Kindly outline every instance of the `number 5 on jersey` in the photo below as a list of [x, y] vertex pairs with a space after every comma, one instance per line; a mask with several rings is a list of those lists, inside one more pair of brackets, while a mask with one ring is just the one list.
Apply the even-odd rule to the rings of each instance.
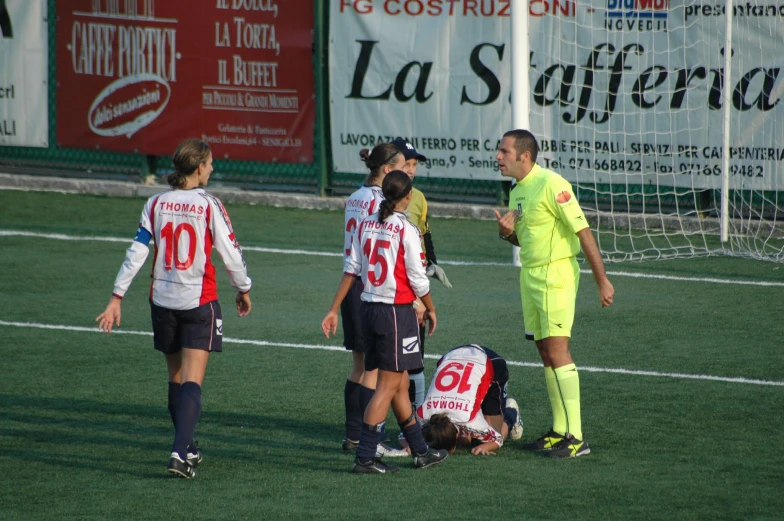
[[[364, 244], [363, 253], [368, 259], [369, 268], [368, 273], [368, 280], [373, 286], [377, 287], [382, 285], [386, 279], [388, 272], [388, 266], [387, 261], [382, 250], [388, 249], [391, 245], [390, 241], [384, 240], [377, 240], [371, 245], [371, 239], [367, 239]], [[375, 265], [380, 264], [380, 273], [377, 277]]]

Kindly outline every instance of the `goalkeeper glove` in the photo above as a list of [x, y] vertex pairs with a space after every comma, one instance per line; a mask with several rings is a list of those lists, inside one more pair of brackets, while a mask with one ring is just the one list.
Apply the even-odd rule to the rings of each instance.
[[444, 271], [441, 267], [436, 264], [430, 264], [427, 268], [426, 273], [428, 277], [433, 277], [437, 279], [447, 288], [452, 288], [452, 285], [449, 281]]

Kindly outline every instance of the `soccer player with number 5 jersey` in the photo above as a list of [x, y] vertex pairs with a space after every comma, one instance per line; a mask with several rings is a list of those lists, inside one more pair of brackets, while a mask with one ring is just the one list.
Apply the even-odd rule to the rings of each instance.
[[155, 349], [165, 354], [169, 379], [168, 406], [175, 429], [175, 436], [167, 472], [178, 477], [193, 478], [203, 455], [192, 439], [201, 411], [201, 390], [209, 354], [221, 351], [223, 330], [221, 310], [218, 300], [215, 269], [210, 259], [213, 247], [218, 251], [233, 286], [237, 289], [236, 304], [239, 316], [247, 316], [251, 309], [250, 291], [251, 283], [239, 244], [235, 237], [229, 217], [220, 201], [200, 188], [206, 185], [212, 172], [212, 157], [209, 146], [200, 140], [190, 139], [180, 144], [173, 157], [175, 171], [167, 178], [172, 189], [151, 197], [145, 205], [135, 239], [127, 251], [125, 261], [117, 275], [111, 299], [104, 312], [96, 318], [100, 329], [110, 333], [114, 325], [120, 326], [122, 300], [134, 278], [143, 265], [149, 253], [148, 241], [153, 240], [155, 248], [150, 293], [150, 302]]

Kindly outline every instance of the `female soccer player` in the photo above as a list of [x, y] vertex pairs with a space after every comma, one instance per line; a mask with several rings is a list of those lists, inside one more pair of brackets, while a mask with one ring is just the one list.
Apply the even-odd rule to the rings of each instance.
[[236, 304], [239, 316], [247, 316], [251, 309], [250, 289], [251, 283], [239, 244], [235, 238], [229, 217], [220, 201], [200, 188], [207, 184], [212, 171], [212, 156], [208, 144], [196, 139], [189, 139], [179, 145], [173, 156], [175, 171], [166, 179], [173, 189], [151, 197], [145, 205], [137, 232], [115, 281], [114, 290], [105, 311], [96, 318], [101, 330], [111, 334], [113, 325], [120, 326], [122, 300], [133, 279], [144, 263], [149, 253], [148, 243], [152, 237], [155, 246], [150, 297], [154, 347], [165, 355], [169, 380], [168, 407], [176, 430], [167, 472], [179, 477], [192, 478], [196, 476], [195, 468], [201, 460], [201, 453], [192, 440], [201, 410], [201, 387], [210, 353], [222, 351], [222, 319], [211, 252], [214, 245], [222, 259], [233, 286], [237, 289]]
[[[345, 437], [342, 443], [343, 450], [347, 452], [355, 451], [359, 441], [363, 414], [375, 391], [377, 370], [365, 371], [364, 361], [366, 345], [362, 332], [360, 311], [361, 305], [362, 282], [358, 277], [340, 307], [344, 331], [344, 345], [346, 350], [352, 351], [352, 369], [348, 375], [344, 390], [345, 414]], [[368, 216], [376, 212], [384, 198], [381, 189], [382, 181], [390, 171], [401, 168], [405, 163], [404, 157], [395, 146], [385, 143], [374, 147], [372, 151], [365, 149], [360, 150], [360, 156], [370, 171], [363, 186], [353, 193], [346, 202], [344, 221], [344, 264], [350, 255], [351, 244], [359, 223]], [[407, 452], [392, 448], [383, 443], [378, 446], [379, 456], [406, 456]]]
[[358, 277], [362, 282], [362, 330], [367, 346], [365, 361], [365, 370], [378, 370], [376, 391], [366, 409], [353, 469], [354, 473], [389, 473], [400, 469], [384, 463], [376, 456], [376, 448], [381, 439], [386, 416], [391, 405], [413, 455], [415, 467], [424, 468], [440, 462], [448, 456], [448, 452], [428, 449], [408, 398], [408, 380], [405, 371], [422, 367], [419, 344], [419, 320], [413, 306], [417, 297], [423, 303], [432, 334], [436, 327], [436, 312], [429, 290], [418, 230], [406, 218], [404, 213], [411, 199], [411, 180], [405, 172], [397, 170], [387, 174], [382, 184], [383, 200], [378, 212], [361, 221], [351, 244], [350, 255], [344, 266], [344, 274], [332, 305], [321, 325], [326, 337], [336, 332], [338, 308]]
[[508, 436], [514, 439], [521, 439], [523, 432], [523, 425], [516, 400], [507, 397], [506, 391], [509, 375], [507, 364], [501, 356], [486, 347], [471, 344], [454, 348], [446, 353], [439, 361], [424, 404], [417, 409], [417, 414], [425, 423], [423, 429], [424, 437], [432, 448], [447, 449], [451, 454], [458, 444], [472, 445], [472, 454], [493, 455]]

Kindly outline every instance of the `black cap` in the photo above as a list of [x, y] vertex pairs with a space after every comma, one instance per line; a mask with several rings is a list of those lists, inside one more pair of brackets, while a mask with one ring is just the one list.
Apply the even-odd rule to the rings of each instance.
[[404, 156], [406, 160], [413, 159], [424, 161], [426, 160], [426, 157], [418, 153], [412, 144], [403, 138], [397, 138], [391, 142]]

